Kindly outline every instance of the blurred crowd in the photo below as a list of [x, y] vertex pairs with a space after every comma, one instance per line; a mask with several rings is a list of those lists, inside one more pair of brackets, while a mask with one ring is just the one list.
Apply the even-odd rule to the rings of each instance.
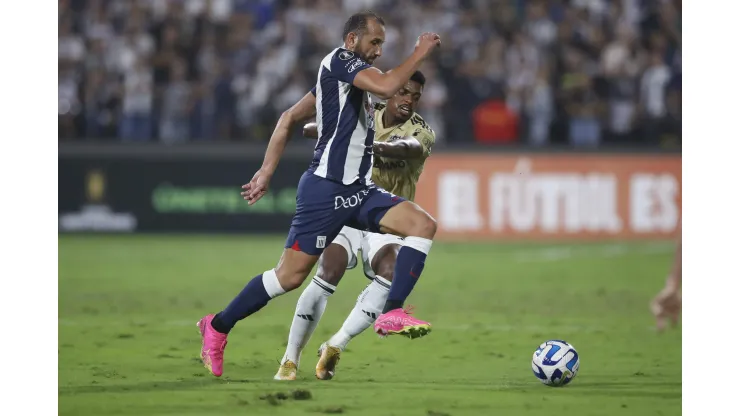
[[[267, 141], [280, 113], [305, 94], [315, 82], [320, 60], [332, 49], [342, 44], [341, 33], [346, 18], [355, 12], [371, 8], [386, 19], [386, 46], [376, 65], [389, 70], [411, 53], [418, 34], [430, 30], [441, 34], [444, 46], [422, 69], [428, 79], [419, 111], [436, 131], [439, 143], [492, 142], [517, 142], [531, 145], [566, 144], [595, 147], [603, 143], [658, 145], [681, 142], [681, 1], [669, 0], [59, 0], [59, 140], [100, 140], [177, 142], [198, 140]], [[497, 129], [508, 122], [511, 128]]]

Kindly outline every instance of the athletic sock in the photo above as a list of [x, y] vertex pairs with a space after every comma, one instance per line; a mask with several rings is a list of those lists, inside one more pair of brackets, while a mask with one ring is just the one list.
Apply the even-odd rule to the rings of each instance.
[[406, 237], [404, 240], [404, 246], [399, 250], [394, 271], [394, 275], [388, 298], [382, 312], [385, 313], [391, 310], [402, 307], [406, 299], [412, 291], [423, 270], [426, 257], [430, 250], [432, 245], [432, 240], [418, 237]]
[[338, 332], [332, 336], [328, 342], [328, 345], [337, 347], [344, 350], [351, 339], [355, 337], [371, 326], [380, 314], [389, 292], [392, 283], [380, 276], [377, 276], [363, 291], [360, 295], [353, 309]]
[[235, 298], [231, 302], [226, 308], [215, 316], [211, 324], [216, 331], [223, 333], [228, 333], [234, 326], [239, 321], [253, 314], [261, 309], [273, 298], [286, 293], [280, 284], [274, 269], [273, 269], [253, 278]]
[[292, 324], [290, 329], [288, 342], [285, 355], [281, 361], [281, 365], [287, 360], [291, 360], [298, 365], [302, 351], [310, 339], [324, 312], [330, 295], [334, 293], [336, 287], [325, 282], [316, 276], [303, 292], [298, 300]]

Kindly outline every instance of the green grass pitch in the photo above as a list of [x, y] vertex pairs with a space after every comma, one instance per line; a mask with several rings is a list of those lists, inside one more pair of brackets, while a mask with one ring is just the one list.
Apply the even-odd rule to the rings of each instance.
[[[316, 347], [338, 329], [367, 281], [360, 268], [347, 272], [303, 356], [298, 382], [273, 382], [300, 289], [280, 297], [257, 314], [239, 323], [229, 338], [224, 377], [217, 379], [209, 375], [198, 360], [200, 341], [195, 324], [202, 315], [223, 308], [253, 275], [275, 266], [284, 239], [273, 236], [63, 236], [59, 236], [59, 415], [319, 415], [324, 414], [422, 416], [567, 414], [572, 415], [676, 415], [681, 413], [681, 328], [656, 335], [647, 303], [662, 285], [673, 255], [671, 243], [555, 245], [521, 244], [435, 244], [423, 275], [410, 300], [420, 318], [431, 321], [434, 329], [428, 337], [414, 340], [398, 337], [381, 339], [369, 330], [353, 341], [342, 357], [333, 381], [317, 381], [313, 375]], [[562, 338], [576, 346], [581, 358], [580, 372], [571, 384], [563, 388], [545, 387], [533, 376], [530, 365], [532, 353], [542, 341]]]

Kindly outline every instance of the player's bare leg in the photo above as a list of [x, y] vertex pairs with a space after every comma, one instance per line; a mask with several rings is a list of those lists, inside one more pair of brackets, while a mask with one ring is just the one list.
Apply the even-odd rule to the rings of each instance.
[[667, 325], [669, 320], [674, 327], [677, 325], [682, 305], [681, 289], [682, 283], [682, 249], [681, 238], [679, 238], [675, 251], [672, 267], [667, 279], [664, 287], [651, 302], [651, 310], [656, 320], [656, 327], [658, 331], [663, 331]]
[[[349, 262], [347, 249], [340, 244], [332, 243], [325, 249], [318, 262], [316, 275], [306, 287], [298, 300], [289, 335], [288, 344], [279, 369], [274, 378], [276, 380], [295, 380], [296, 378], [302, 352], [313, 333], [325, 310], [328, 298], [332, 294], [341, 280], [347, 268]], [[322, 369], [322, 375], [329, 372], [333, 375], [333, 368], [337, 361], [329, 361]], [[341, 234], [335, 241], [344, 238]], [[317, 378], [319, 373], [319, 367], [317, 366]]]
[[425, 335], [431, 331], [431, 325], [427, 322], [411, 317], [408, 310], [403, 309], [403, 305], [421, 274], [437, 228], [436, 221], [420, 207], [411, 201], [404, 201], [388, 210], [379, 222], [381, 232], [405, 237], [403, 246], [399, 251], [393, 274], [393, 279], [389, 294], [381, 315], [377, 319], [374, 326], [375, 332], [382, 336], [398, 334], [414, 338]]
[[204, 365], [215, 376], [221, 376], [223, 372], [224, 354], [228, 334], [237, 322], [255, 313], [261, 309], [273, 298], [299, 287], [308, 275], [319, 258], [319, 255], [310, 255], [303, 252], [291, 249], [285, 249], [276, 268], [267, 271], [253, 278], [224, 310], [215, 315], [207, 315], [197, 323], [202, 337], [201, 357]]

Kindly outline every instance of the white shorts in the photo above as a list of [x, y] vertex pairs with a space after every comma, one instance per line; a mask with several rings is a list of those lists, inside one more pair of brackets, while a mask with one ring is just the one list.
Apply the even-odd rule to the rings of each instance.
[[363, 262], [363, 270], [366, 276], [370, 279], [375, 279], [375, 274], [371, 267], [372, 261], [381, 248], [389, 244], [403, 244], [403, 238], [390, 234], [373, 233], [344, 226], [333, 242], [345, 248], [348, 255], [348, 270], [356, 267], [358, 263], [358, 250]]

